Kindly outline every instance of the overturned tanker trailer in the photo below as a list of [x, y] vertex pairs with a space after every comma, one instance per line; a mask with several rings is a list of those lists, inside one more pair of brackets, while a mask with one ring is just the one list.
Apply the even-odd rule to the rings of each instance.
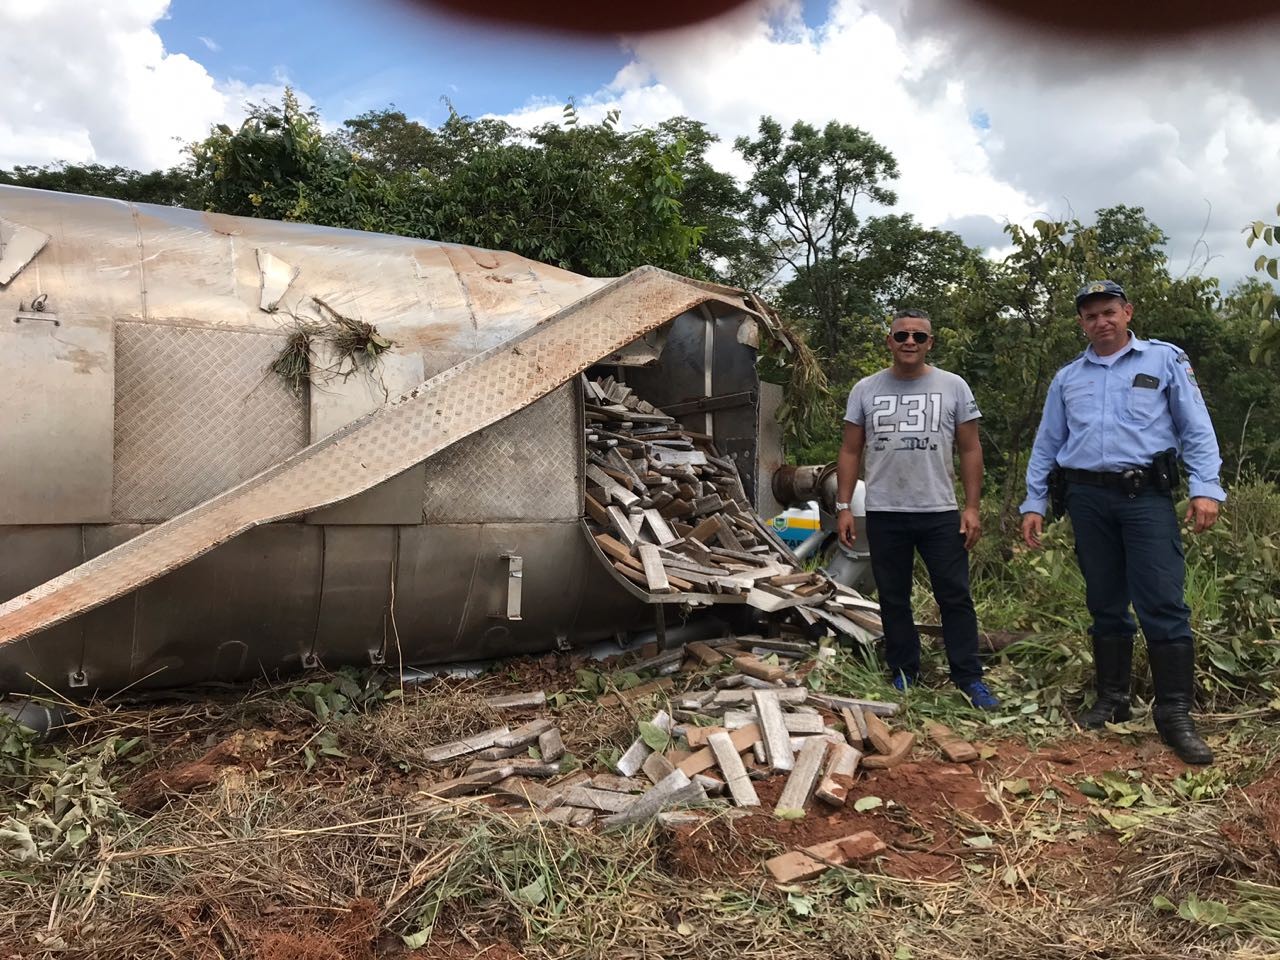
[[[781, 391], [757, 379], [756, 348], [768, 311], [752, 296], [644, 267], [615, 280], [593, 280], [509, 254], [440, 243], [0, 186], [0, 601], [0, 692], [59, 691], [82, 695], [127, 687], [165, 687], [346, 663], [428, 664], [561, 649], [671, 622], [661, 611], [683, 598], [655, 594], [603, 553], [584, 512], [592, 467], [583, 432], [612, 405], [599, 384], [622, 385], [687, 430], [714, 441], [718, 462], [731, 464], [742, 497], [767, 517], [779, 510], [771, 482], [783, 459], [776, 411]], [[324, 333], [336, 328], [358, 338], [354, 347]]]

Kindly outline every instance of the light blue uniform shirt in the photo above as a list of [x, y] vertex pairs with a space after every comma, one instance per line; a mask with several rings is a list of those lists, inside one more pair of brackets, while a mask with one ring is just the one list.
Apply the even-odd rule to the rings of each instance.
[[1222, 461], [1212, 423], [1186, 354], [1179, 347], [1157, 340], [1142, 340], [1131, 334], [1129, 344], [1115, 355], [1100, 359], [1091, 347], [1058, 371], [1049, 387], [1042, 419], [1027, 468], [1027, 495], [1020, 512], [1045, 514], [1048, 501], [1048, 475], [1053, 466], [1100, 472], [1117, 472], [1150, 465], [1156, 455], [1170, 448], [1177, 449], [1189, 472], [1189, 496], [1226, 500], [1219, 476]]

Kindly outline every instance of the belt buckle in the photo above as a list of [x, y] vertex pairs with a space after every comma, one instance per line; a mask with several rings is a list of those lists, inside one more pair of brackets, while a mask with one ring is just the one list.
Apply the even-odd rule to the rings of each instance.
[[1121, 481], [1122, 487], [1127, 493], [1130, 499], [1135, 498], [1137, 493], [1141, 491], [1145, 485], [1146, 471], [1136, 468], [1131, 468], [1121, 472]]

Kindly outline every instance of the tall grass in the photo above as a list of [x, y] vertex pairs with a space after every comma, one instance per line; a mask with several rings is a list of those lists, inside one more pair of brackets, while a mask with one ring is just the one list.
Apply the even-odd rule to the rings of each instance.
[[[1199, 535], [1184, 531], [1186, 559], [1186, 597], [1192, 611], [1192, 629], [1200, 648], [1201, 686], [1211, 705], [1225, 706], [1263, 694], [1276, 696], [1280, 673], [1280, 489], [1270, 483], [1250, 481], [1233, 488], [1215, 529]], [[1058, 683], [1080, 683], [1079, 667], [1088, 665], [1087, 632], [1090, 623], [1069, 520], [1058, 520], [1047, 527], [1043, 550], [1031, 551], [990, 538], [981, 542], [973, 558], [973, 594], [984, 630], [1032, 631], [1035, 642], [1024, 641], [1009, 649], [1006, 659], [1013, 663], [1025, 654], [1030, 658], [1019, 667], [1030, 678], [1044, 670], [1043, 680], [1051, 682], [1049, 672], [1058, 672]]]

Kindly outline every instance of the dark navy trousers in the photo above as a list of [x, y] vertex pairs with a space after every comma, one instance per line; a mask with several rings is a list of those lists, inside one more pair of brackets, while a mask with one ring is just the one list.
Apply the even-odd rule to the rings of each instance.
[[978, 656], [977, 618], [970, 591], [968, 553], [964, 549], [958, 510], [934, 513], [906, 513], [868, 510], [866, 527], [873, 575], [876, 582], [884, 631], [887, 664], [895, 678], [900, 672], [913, 681], [920, 673], [920, 641], [910, 604], [915, 551], [919, 552], [924, 561], [941, 614], [945, 646], [953, 682], [962, 687], [982, 678], [982, 669]]
[[1072, 482], [1069, 486], [1066, 503], [1074, 531], [1076, 555], [1085, 581], [1087, 606], [1093, 619], [1092, 634], [1096, 637], [1133, 636], [1137, 628], [1130, 610], [1131, 603], [1148, 644], [1191, 640], [1190, 611], [1184, 599], [1185, 565], [1181, 534], [1170, 494], [1149, 490], [1132, 497], [1120, 490]]

